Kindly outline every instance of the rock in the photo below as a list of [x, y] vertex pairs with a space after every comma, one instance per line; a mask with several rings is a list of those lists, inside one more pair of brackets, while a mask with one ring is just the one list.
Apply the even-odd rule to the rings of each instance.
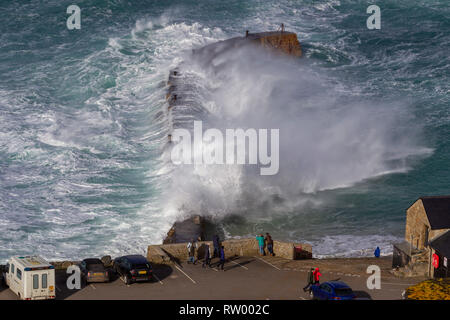
[[111, 267], [112, 265], [112, 260], [111, 256], [107, 255], [108, 256], [103, 256], [101, 259], [102, 262], [105, 267]]
[[198, 240], [204, 240], [204, 234], [203, 219], [200, 215], [195, 215], [181, 221], [175, 222], [173, 226], [169, 231], [166, 238], [164, 239], [163, 244], [179, 243], [188, 242], [193, 239]]

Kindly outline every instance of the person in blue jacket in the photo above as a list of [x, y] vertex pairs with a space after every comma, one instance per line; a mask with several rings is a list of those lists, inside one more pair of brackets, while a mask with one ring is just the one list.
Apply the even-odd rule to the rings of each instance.
[[374, 256], [377, 258], [381, 257], [380, 256], [380, 248], [377, 246], [374, 252]]

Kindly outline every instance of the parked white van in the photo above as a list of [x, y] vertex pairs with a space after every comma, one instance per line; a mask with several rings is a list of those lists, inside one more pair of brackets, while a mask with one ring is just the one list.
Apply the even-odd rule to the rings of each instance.
[[55, 268], [42, 258], [38, 256], [16, 256], [11, 258], [10, 258], [6, 266], [5, 275], [4, 273], [6, 283], [12, 291], [18, 295], [20, 299], [26, 300], [49, 299], [55, 299]]

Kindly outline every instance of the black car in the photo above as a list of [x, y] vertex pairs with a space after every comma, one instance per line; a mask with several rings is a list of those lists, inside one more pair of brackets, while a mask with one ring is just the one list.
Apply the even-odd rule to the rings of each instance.
[[93, 282], [110, 282], [110, 271], [106, 268], [101, 260], [97, 258], [89, 258], [83, 260], [79, 265], [82, 277], [85, 279], [86, 283]]
[[131, 284], [132, 282], [143, 281], [148, 281], [152, 280], [152, 268], [145, 257], [141, 255], [129, 255], [117, 258], [115, 258], [113, 266], [114, 270], [122, 279], [126, 284]]

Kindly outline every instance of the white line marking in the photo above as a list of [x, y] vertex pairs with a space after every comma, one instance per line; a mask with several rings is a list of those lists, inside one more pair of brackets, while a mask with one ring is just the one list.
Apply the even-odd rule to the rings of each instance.
[[268, 262], [261, 258], [255, 256], [253, 257], [257, 258], [262, 261], [265, 262], [265, 263], [270, 265], [278, 270], [282, 270], [281, 269], [274, 265]]
[[90, 284], [91, 287], [95, 290], [96, 290], [96, 287], [92, 284]]
[[400, 283], [394, 283], [382, 282], [382, 284], [397, 285], [411, 286], [415, 284]]
[[299, 299], [303, 300], [307, 300], [303, 297], [299, 297]]
[[174, 266], [181, 272], [189, 279], [195, 284], [197, 283], [183, 271], [176, 265]]
[[243, 268], [247, 270], [248, 270], [248, 268], [236, 262], [232, 261], [229, 262], [231, 262], [237, 265], [238, 265]]
[[162, 285], [163, 285], [163, 283], [154, 273], [153, 275], [158, 282]]

